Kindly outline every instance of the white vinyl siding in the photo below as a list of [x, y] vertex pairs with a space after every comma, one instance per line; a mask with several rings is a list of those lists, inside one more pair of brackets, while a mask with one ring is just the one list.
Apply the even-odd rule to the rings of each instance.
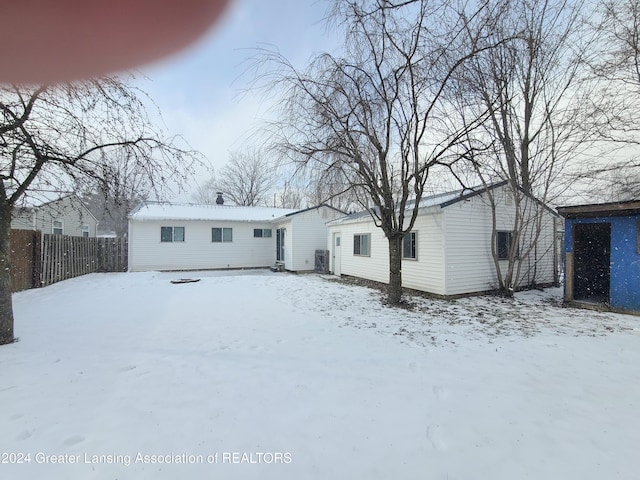
[[[402, 268], [403, 286], [409, 288], [437, 294], [444, 294], [444, 281], [443, 248], [441, 221], [441, 214], [431, 213], [419, 215], [416, 220], [413, 231], [417, 233], [416, 254], [416, 260], [403, 261]], [[363, 278], [388, 284], [389, 274], [389, 244], [381, 229], [376, 227], [371, 219], [365, 218], [352, 223], [338, 223], [330, 226], [330, 232], [341, 232], [342, 238], [352, 238], [356, 234], [369, 233], [371, 241], [369, 257], [354, 255], [352, 245], [341, 247], [341, 274]], [[348, 244], [343, 241], [343, 246]]]
[[[180, 221], [180, 225], [185, 227], [185, 242], [160, 242], [159, 234], [160, 226], [167, 225], [167, 220], [157, 220], [139, 221], [131, 220], [129, 235], [129, 259], [131, 271], [219, 269], [234, 268], [255, 268], [271, 266], [275, 260], [275, 238], [265, 238], [257, 242], [253, 235], [254, 228], [270, 228], [267, 222], [244, 222]], [[214, 228], [233, 228], [233, 242], [212, 243], [212, 229]]]
[[[499, 283], [492, 254], [492, 229], [491, 208], [485, 195], [473, 197], [466, 201], [461, 201], [443, 209], [446, 241], [445, 252], [446, 278], [446, 295], [452, 295], [480, 292], [497, 288]], [[553, 279], [553, 215], [545, 210], [542, 232], [537, 246], [522, 263], [519, 284], [528, 284], [535, 274], [536, 283], [551, 283]], [[508, 205], [506, 188], [494, 190], [497, 207], [496, 218], [497, 231], [513, 232], [514, 212], [513, 198]], [[521, 255], [527, 250], [533, 235], [531, 229], [522, 233], [519, 249]], [[505, 271], [508, 265], [508, 260], [500, 260], [501, 269]]]
[[434, 213], [433, 209], [427, 213], [423, 213], [416, 218], [413, 231], [417, 234], [417, 260], [403, 261], [402, 266], [403, 286], [440, 295], [444, 295], [444, 244], [442, 226], [442, 215], [439, 210]]
[[[330, 235], [334, 232], [341, 232], [341, 261], [340, 266], [341, 274], [363, 278], [388, 284], [389, 272], [388, 243], [381, 229], [377, 228], [372, 221], [366, 219], [350, 223], [341, 223], [330, 226]], [[353, 237], [357, 235], [370, 234], [369, 256], [353, 255]]]
[[[485, 196], [478, 195], [441, 208], [437, 206], [421, 210], [416, 220], [413, 230], [416, 234], [416, 260], [402, 259], [402, 286], [444, 296], [477, 293], [497, 288], [498, 284], [492, 253], [492, 228], [491, 209]], [[341, 220], [331, 225], [329, 239], [333, 233], [340, 232], [342, 237], [341, 260], [340, 264], [341, 274], [387, 283], [389, 275], [389, 263], [388, 242], [381, 229], [377, 228], [369, 217]], [[553, 237], [553, 214], [545, 210], [542, 232], [536, 247], [527, 259], [523, 261], [519, 278], [522, 285], [529, 284], [534, 277], [538, 284], [553, 282]], [[496, 198], [498, 203], [497, 229], [501, 231], [513, 231], [514, 198], [508, 206], [503, 191], [496, 189]], [[348, 245], [346, 240], [363, 233], [371, 233], [370, 257], [353, 255], [353, 245]], [[522, 235], [519, 251], [522, 256], [531, 240], [532, 235], [529, 230]], [[506, 269], [508, 262], [502, 259], [500, 266]], [[330, 240], [328, 246], [333, 250]]]
[[291, 215], [277, 222], [274, 228], [286, 228], [285, 243], [285, 269], [291, 271], [313, 271], [315, 264], [315, 251], [327, 249], [328, 228], [326, 223], [338, 217], [340, 213], [330, 208], [324, 207], [314, 208]]

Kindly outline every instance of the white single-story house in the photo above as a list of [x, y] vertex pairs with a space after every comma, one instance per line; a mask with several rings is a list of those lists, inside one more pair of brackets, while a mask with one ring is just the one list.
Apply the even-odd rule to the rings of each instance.
[[[403, 240], [402, 280], [404, 287], [422, 291], [444, 297], [452, 297], [495, 290], [499, 286], [492, 250], [492, 212], [486, 188], [457, 191], [423, 198], [413, 229]], [[386, 283], [389, 279], [389, 255], [388, 242], [381, 228], [377, 228], [369, 212], [359, 212], [329, 222], [329, 245], [332, 274], [345, 275]], [[529, 256], [522, 259], [521, 273], [518, 285], [538, 284], [553, 284], [557, 276], [557, 264], [556, 229], [561, 223], [556, 213], [543, 206], [540, 235]], [[499, 258], [506, 253], [506, 243], [511, 241], [515, 215], [512, 195], [505, 181], [489, 186], [496, 202], [496, 248]], [[520, 250], [527, 251], [527, 237], [522, 236]], [[507, 268], [508, 260], [499, 260], [501, 267]]]
[[277, 263], [289, 271], [313, 271], [315, 249], [326, 249], [327, 239], [327, 223], [344, 213], [325, 205], [302, 210], [224, 205], [204, 205], [160, 203], [146, 203], [134, 210], [129, 217], [129, 271], [145, 271], [156, 270], [165, 271], [270, 267]]
[[50, 200], [23, 207], [16, 207], [11, 224], [11, 229], [38, 230], [45, 234], [50, 234], [89, 237], [97, 237], [98, 220], [75, 194], [67, 194], [67, 195]]

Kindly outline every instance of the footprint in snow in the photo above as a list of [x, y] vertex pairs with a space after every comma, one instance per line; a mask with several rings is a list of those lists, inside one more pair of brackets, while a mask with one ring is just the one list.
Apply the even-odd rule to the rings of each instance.
[[449, 396], [449, 392], [445, 387], [438, 385], [437, 385], [432, 388], [433, 393], [437, 400], [441, 401], [446, 400]]
[[17, 441], [22, 441], [27, 439], [31, 437], [32, 435], [31, 431], [25, 430], [19, 434], [16, 438]]
[[86, 438], [80, 435], [75, 435], [68, 438], [63, 442], [65, 446], [72, 446], [80, 443], [84, 441], [85, 439]]
[[427, 438], [431, 443], [434, 449], [440, 452], [444, 452], [447, 450], [447, 446], [443, 439], [442, 430], [440, 426], [436, 424], [432, 424], [427, 426], [426, 430], [426, 434]]
[[136, 369], [136, 367], [135, 365], [132, 365], [128, 366], [122, 367], [117, 370], [117, 373], [122, 373], [130, 371]]

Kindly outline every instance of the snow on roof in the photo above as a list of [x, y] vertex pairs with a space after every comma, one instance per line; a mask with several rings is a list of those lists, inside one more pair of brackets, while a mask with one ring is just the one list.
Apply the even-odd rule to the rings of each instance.
[[148, 203], [142, 205], [130, 215], [129, 219], [142, 221], [155, 220], [204, 220], [227, 221], [270, 221], [298, 211], [294, 209], [224, 205], [207, 205], [164, 203]]
[[18, 206], [22, 208], [37, 208], [47, 204], [59, 201], [68, 197], [77, 197], [74, 193], [62, 191], [50, 191], [35, 190], [31, 191], [28, 191], [20, 198]]
[[[424, 209], [432, 207], [438, 207], [443, 208], [457, 202], [485, 192], [488, 188], [490, 189], [504, 185], [504, 182], [497, 182], [486, 187], [481, 186], [470, 188], [460, 189], [453, 191], [426, 196], [421, 199], [419, 204], [419, 208]], [[329, 224], [347, 223], [370, 218], [370, 213], [367, 211], [361, 211], [337, 219]], [[413, 208], [414, 202], [409, 200], [406, 207], [408, 209]]]

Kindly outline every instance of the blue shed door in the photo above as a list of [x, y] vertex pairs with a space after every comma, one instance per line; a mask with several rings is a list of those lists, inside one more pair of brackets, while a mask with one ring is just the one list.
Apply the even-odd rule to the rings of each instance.
[[574, 300], [579, 300], [600, 303], [610, 303], [610, 291], [611, 269], [610, 265], [611, 243], [611, 223], [586, 223], [584, 224], [575, 224], [573, 228], [574, 278]]

